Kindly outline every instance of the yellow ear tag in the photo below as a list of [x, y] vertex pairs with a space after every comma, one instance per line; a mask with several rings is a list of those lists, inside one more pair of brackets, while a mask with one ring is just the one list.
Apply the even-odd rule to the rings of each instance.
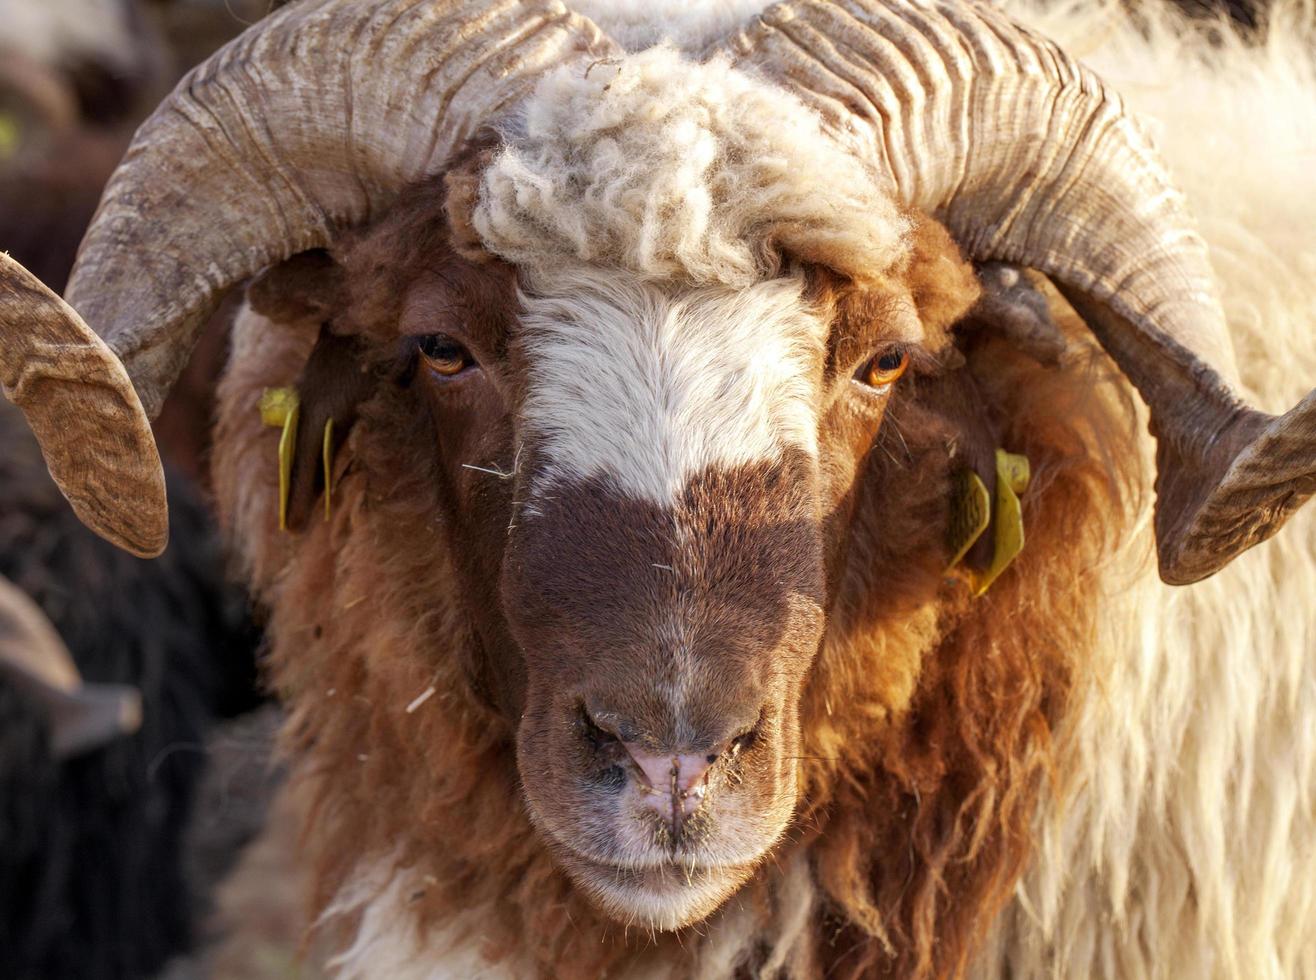
[[995, 551], [991, 565], [974, 583], [974, 596], [981, 596], [994, 581], [1022, 551], [1025, 541], [1020, 495], [1026, 490], [1030, 480], [1030, 466], [1026, 456], [1010, 453], [998, 448], [996, 452], [996, 468]]
[[21, 127], [17, 118], [11, 114], [0, 111], [0, 161], [7, 160], [16, 154], [22, 142], [22, 136]]
[[279, 529], [287, 531], [287, 514], [291, 482], [291, 474], [299, 416], [299, 395], [294, 388], [268, 388], [263, 392], [259, 406], [263, 423], [268, 426], [282, 428], [278, 449], [279, 485]]
[[324, 427], [322, 445], [322, 456], [324, 487], [325, 517], [326, 523], [330, 521], [332, 512], [332, 445], [334, 421], [332, 417], [327, 419]]
[[971, 469], [965, 469], [955, 474], [952, 496], [948, 543], [953, 556], [946, 568], [951, 569], [960, 562], [986, 529], [990, 521], [990, 498], [987, 488], [978, 474]]

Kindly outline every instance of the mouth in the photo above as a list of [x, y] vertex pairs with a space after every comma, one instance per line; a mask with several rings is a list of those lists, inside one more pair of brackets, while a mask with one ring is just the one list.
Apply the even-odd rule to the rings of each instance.
[[791, 740], [781, 734], [777, 715], [733, 719], [714, 737], [665, 752], [638, 738], [608, 711], [590, 708], [581, 697], [564, 704], [546, 698], [536, 711], [528, 713], [518, 737], [518, 766], [522, 774], [526, 813], [557, 866], [579, 894], [612, 920], [657, 931], [677, 930], [705, 920], [747, 883], [782, 839], [790, 825], [796, 799], [796, 771]]
[[706, 918], [750, 878], [758, 862], [734, 865], [715, 865], [664, 861], [635, 866], [626, 866], [597, 861], [565, 848], [560, 851], [560, 863], [575, 882], [599, 907], [618, 920], [665, 931], [678, 929]]
[[[566, 874], [580, 893], [601, 911], [618, 922], [659, 931], [673, 931], [703, 921], [736, 893], [754, 874], [776, 845], [787, 823], [769, 834], [757, 819], [720, 820], [720, 831], [706, 836], [695, 835], [679, 843], [667, 840], [659, 832], [665, 824], [656, 813], [649, 822], [629, 818], [618, 822], [614, 815], [571, 825], [577, 833], [563, 833], [559, 820], [549, 820], [531, 803], [529, 813], [560, 870]], [[687, 820], [692, 831], [710, 816], [700, 807]]]

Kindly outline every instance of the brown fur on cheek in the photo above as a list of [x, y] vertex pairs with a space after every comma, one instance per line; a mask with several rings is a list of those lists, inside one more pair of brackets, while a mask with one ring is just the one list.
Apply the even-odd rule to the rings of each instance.
[[915, 978], [959, 973], [1026, 863], [1037, 802], [1045, 786], [1063, 786], [1065, 769], [1056, 738], [1093, 634], [1092, 581], [1119, 536], [1123, 494], [1138, 474], [1114, 466], [1105, 448], [1133, 442], [1128, 404], [1085, 365], [1050, 372], [999, 343], [976, 352], [961, 383], [980, 387], [996, 442], [1029, 456], [1035, 477], [1024, 500], [1028, 545], [1013, 567], [979, 600], [943, 583], [941, 572], [951, 459], [943, 443], [961, 435], [915, 398], [891, 408], [910, 454], [899, 460], [873, 454], [856, 516], [846, 570], [804, 708], [807, 813], [821, 824], [814, 860], [839, 936], [832, 965], [836, 976], [862, 976], [876, 970]]
[[473, 641], [459, 652], [473, 691], [484, 702], [508, 718], [520, 717], [525, 701], [525, 663], [504, 618], [499, 590], [508, 528], [513, 522], [514, 435], [510, 413], [492, 383], [482, 375], [458, 383], [466, 390], [452, 391], [456, 386], [425, 376], [424, 369], [415, 381], [427, 407], [429, 426], [418, 438], [432, 446], [439, 464], [434, 471], [435, 512], [445, 515], [453, 543], [450, 558], [461, 585], [459, 599], [474, 630]]
[[[934, 504], [947, 492], [940, 455], [961, 455], [961, 435], [952, 421], [918, 406], [919, 391], [939, 386], [937, 380], [918, 377], [925, 372], [941, 375], [963, 361], [951, 345], [951, 326], [973, 306], [981, 293], [977, 278], [943, 227], [919, 212], [910, 212], [912, 233], [910, 255], [894, 279], [854, 283], [825, 269], [810, 269], [809, 295], [831, 324], [831, 390], [820, 426], [820, 464], [827, 515], [828, 595], [833, 596], [849, 551], [859, 550], [854, 560], [867, 563], [869, 543], [896, 540], [887, 533], [852, 534], [860, 495], [855, 482], [866, 472], [887, 473], [886, 466], [870, 466], [869, 457], [877, 454], [891, 464], [892, 478], [880, 490], [898, 507], [904, 501], [913, 512], [890, 514], [890, 522], [904, 526], [932, 527], [943, 513]], [[887, 395], [879, 395], [852, 380], [852, 365], [875, 354], [894, 335], [911, 349], [912, 366]], [[931, 533], [920, 543], [902, 541], [908, 555], [939, 555], [941, 542]], [[925, 429], [924, 450], [915, 452], [903, 434], [910, 427]], [[918, 343], [909, 342], [910, 327], [902, 322], [911, 303], [918, 316]], [[909, 579], [928, 578], [911, 567]], [[925, 595], [924, 587], [913, 586], [912, 592]], [[981, 470], [980, 458], [969, 461]], [[908, 677], [898, 685], [909, 689]]]
[[[821, 953], [828, 975], [929, 977], [960, 973], [1028, 858], [1032, 822], [1043, 786], [1063, 786], [1064, 764], [1055, 740], [1093, 628], [1088, 580], [1119, 536], [1120, 498], [1138, 474], [1114, 465], [1106, 447], [1132, 443], [1128, 403], [1107, 386], [1108, 376], [1077, 360], [1059, 372], [1044, 369], [1001, 343], [976, 342], [961, 368], [952, 356], [938, 378], [906, 377], [883, 406], [880, 428], [863, 453], [865, 428], [840, 399], [823, 427], [823, 468], [843, 492], [835, 493], [828, 632], [804, 696], [800, 826], [811, 843], [815, 873], [828, 903], [819, 929], [836, 939]], [[945, 532], [953, 471], [989, 459], [997, 445], [1029, 455], [1035, 478], [1024, 500], [1028, 544], [1023, 557], [977, 601], [945, 578]], [[932, 222], [923, 222], [903, 281], [916, 299], [930, 345], [949, 345], [951, 325], [978, 299], [978, 282], [944, 233]], [[838, 315], [864, 316], [865, 307], [837, 298]]]

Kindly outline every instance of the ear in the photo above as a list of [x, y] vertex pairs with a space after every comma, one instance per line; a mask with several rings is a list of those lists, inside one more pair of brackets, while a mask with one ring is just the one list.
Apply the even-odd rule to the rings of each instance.
[[348, 296], [345, 270], [328, 251], [317, 249], [298, 254], [261, 274], [247, 288], [247, 299], [255, 312], [277, 323], [294, 325], [309, 321], [318, 324], [325, 322], [345, 307]]
[[[993, 423], [990, 408], [969, 370], [962, 367], [918, 380], [917, 399], [920, 405], [940, 418], [953, 435], [946, 446], [951, 484], [948, 506], [951, 516], [947, 544], [947, 558], [959, 550], [958, 510], [968, 502], [958, 498], [967, 491], [962, 479], [969, 473], [976, 474], [986, 492], [988, 506], [984, 516], [991, 515], [990, 502], [996, 499], [996, 450], [999, 445], [999, 434]], [[992, 529], [989, 525], [961, 558], [961, 563], [975, 573], [982, 573], [991, 565], [995, 552]]]
[[944, 423], [949, 478], [947, 554], [976, 595], [985, 591], [1023, 546], [1024, 534], [1019, 497], [1028, 484], [1028, 461], [1001, 443], [1002, 421], [995, 416], [979, 371], [994, 357], [983, 339], [998, 339], [1047, 367], [1060, 364], [1066, 341], [1051, 317], [1045, 296], [1020, 268], [995, 262], [973, 268], [941, 223], [919, 211], [910, 211], [911, 230], [909, 258], [899, 273], [917, 311], [927, 349], [935, 355], [942, 369], [918, 378], [916, 401]]
[[[943, 369], [917, 379], [917, 402], [943, 420], [948, 431], [954, 434], [946, 447], [952, 475], [967, 471], [978, 474], [990, 498], [995, 494], [995, 451], [997, 434], [992, 426], [987, 405], [959, 349], [957, 327], [982, 300], [980, 279], [941, 223], [919, 211], [911, 210], [907, 214], [911, 222], [910, 255], [902, 275], [918, 314], [928, 351], [936, 356]], [[990, 533], [982, 534], [961, 560], [976, 572], [987, 568], [994, 556]]]
[[[1020, 498], [1029, 483], [1028, 459], [1011, 451], [1020, 448], [1002, 444], [1002, 422], [994, 411], [982, 371], [991, 371], [998, 358], [1012, 351], [1034, 361], [1041, 369], [1061, 367], [1067, 342], [1052, 318], [1045, 296], [1021, 269], [995, 262], [977, 269], [982, 291], [978, 300], [952, 330], [961, 357], [956, 367], [935, 379], [921, 400], [941, 415], [957, 434], [950, 451], [951, 485], [948, 542], [953, 567], [961, 568], [974, 594], [981, 595], [1016, 556], [1026, 540]], [[1005, 343], [983, 343], [992, 339]]]
[[333, 334], [326, 323], [321, 329], [319, 338], [308, 359], [297, 384], [300, 408], [293, 454], [287, 518], [288, 529], [298, 531], [304, 529], [311, 517], [316, 500], [327, 490], [326, 483], [332, 472], [332, 461], [356, 420], [358, 405], [373, 392], [373, 375], [364, 359], [362, 346], [358, 338]]
[[1060, 364], [1068, 346], [1064, 336], [1052, 317], [1046, 297], [1027, 271], [1008, 263], [989, 262], [978, 265], [977, 272], [982, 291], [978, 301], [958, 325], [957, 332], [965, 335], [974, 330], [988, 331], [1006, 340], [1045, 367], [1055, 367]]
[[326, 462], [331, 463], [356, 418], [356, 407], [371, 391], [371, 378], [357, 339], [333, 333], [329, 323], [350, 305], [346, 270], [328, 250], [313, 250], [301, 253], [265, 272], [248, 286], [247, 299], [254, 311], [281, 325], [318, 330], [318, 337], [296, 386], [299, 408], [291, 462], [286, 527], [296, 532], [305, 528], [311, 517], [315, 502], [326, 490]]

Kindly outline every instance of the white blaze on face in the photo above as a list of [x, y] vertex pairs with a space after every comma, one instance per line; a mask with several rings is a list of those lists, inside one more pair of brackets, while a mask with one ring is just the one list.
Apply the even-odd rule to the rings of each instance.
[[789, 92], [733, 67], [725, 55], [698, 62], [667, 45], [587, 66], [573, 65], [548, 73], [502, 125], [503, 147], [484, 168], [471, 223], [487, 250], [519, 268], [526, 288], [523, 323], [527, 377], [522, 429], [547, 456], [549, 468], [530, 488], [530, 503], [554, 477], [576, 479], [607, 475], [633, 497], [669, 505], [691, 476], [708, 469], [776, 459], [788, 445], [816, 458], [816, 415], [826, 329], [801, 297], [802, 281], [789, 271], [792, 259], [827, 265], [846, 275], [875, 276], [905, 258], [909, 223], [886, 192], [884, 180], [822, 130], [818, 118]]
[[521, 328], [529, 381], [523, 408], [523, 431], [543, 455], [544, 468], [530, 489], [529, 504], [555, 482], [605, 477], [628, 496], [667, 506], [675, 502], [691, 477], [707, 469], [776, 460], [787, 446], [817, 457], [817, 412], [826, 326], [802, 298], [799, 277], [775, 279], [738, 290], [717, 286], [679, 290], [655, 285], [615, 270], [583, 269], [554, 278], [551, 296], [540, 290], [525, 297]]

